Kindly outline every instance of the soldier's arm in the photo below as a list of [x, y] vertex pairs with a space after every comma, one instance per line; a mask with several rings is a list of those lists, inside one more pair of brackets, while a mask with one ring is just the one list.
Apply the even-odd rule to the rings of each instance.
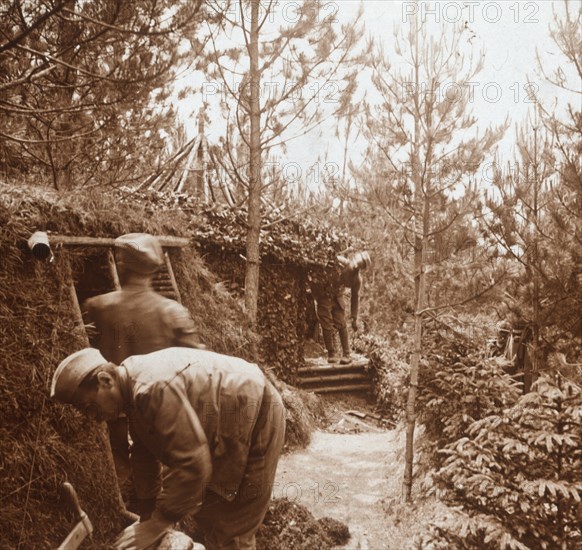
[[200, 338], [199, 333], [189, 311], [184, 307], [176, 302], [170, 304], [167, 311], [167, 321], [172, 328], [174, 335], [174, 346], [183, 347], [189, 347], [199, 349], [206, 349]]
[[[142, 465], [132, 463], [136, 489], [141, 485], [142, 495], [150, 498], [151, 515], [127, 527], [116, 541], [115, 548], [150, 548], [170, 526], [190, 512], [196, 513], [202, 505], [204, 493], [212, 474], [211, 458], [205, 434], [198, 418], [189, 401], [184, 388], [180, 384], [172, 385], [165, 382], [151, 387], [134, 398], [135, 411], [133, 427], [135, 431], [147, 430], [148, 445], [140, 446]], [[154, 464], [158, 464], [156, 458], [166, 466], [161, 492], [159, 478], [155, 479]]]
[[139, 507], [139, 513], [143, 520], [149, 518], [155, 507], [156, 499], [160, 491], [162, 483], [162, 471], [160, 463], [142, 443], [138, 436], [132, 433], [132, 440], [133, 442], [130, 455], [130, 463], [133, 476], [133, 480]]
[[351, 316], [352, 320], [357, 320], [359, 311], [359, 294], [362, 282], [362, 280], [359, 271], [354, 277], [351, 288]]
[[[177, 521], [188, 513], [195, 512], [201, 507], [205, 490], [210, 480], [212, 471], [210, 451], [204, 430], [183, 386], [176, 379], [173, 384], [164, 383], [156, 384], [136, 401], [136, 409], [143, 411], [140, 420], [146, 422], [150, 435], [151, 450], [165, 467], [162, 488], [157, 496], [156, 507], [153, 517], [160, 516], [172, 522]], [[142, 470], [140, 480], [146, 483], [151, 495], [159, 490], [151, 470], [147, 473]], [[155, 458], [150, 454], [150, 461]]]

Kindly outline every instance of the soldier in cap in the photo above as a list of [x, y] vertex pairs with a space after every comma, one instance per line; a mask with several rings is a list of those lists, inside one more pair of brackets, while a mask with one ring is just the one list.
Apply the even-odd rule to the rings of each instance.
[[[255, 549], [255, 533], [262, 522], [270, 500], [278, 461], [284, 440], [285, 412], [281, 397], [257, 366], [241, 359], [203, 350], [183, 348], [171, 348], [126, 359], [120, 366], [110, 363], [95, 348], [87, 348], [71, 355], [61, 362], [52, 377], [51, 398], [70, 404], [97, 421], [114, 420], [124, 413], [129, 419], [130, 431], [134, 446], [131, 457], [132, 472], [139, 498], [152, 501], [152, 514], [141, 516], [141, 521], [127, 527], [115, 543], [117, 549], [143, 549], [156, 542], [177, 521], [190, 512], [203, 532], [207, 549]], [[161, 464], [164, 468], [163, 485], [161, 481]]]
[[[338, 255], [339, 271], [331, 280], [318, 282], [311, 285], [311, 290], [316, 303], [316, 312], [321, 325], [324, 343], [328, 353], [328, 362], [346, 364], [351, 362], [351, 349], [345, 315], [345, 303], [344, 292], [347, 287], [351, 292], [351, 304], [350, 313], [352, 330], [358, 331], [359, 292], [362, 284], [361, 271], [367, 269], [371, 264], [371, 258], [367, 251], [357, 253], [350, 259]], [[335, 347], [334, 329], [338, 331], [342, 352], [342, 357], [338, 358]]]
[[[164, 262], [163, 251], [157, 237], [142, 233], [120, 235], [115, 241], [115, 256], [122, 289], [88, 299], [83, 306], [85, 322], [95, 329], [91, 339], [92, 343], [110, 363], [119, 364], [128, 357], [152, 352], [174, 346], [199, 348], [204, 347], [200, 342], [190, 313], [182, 305], [155, 292], [152, 286], [153, 277]], [[129, 449], [127, 421], [121, 417], [108, 423], [112, 452], [120, 486], [124, 483], [129, 473]], [[139, 503], [131, 503], [134, 509], [139, 512]]]

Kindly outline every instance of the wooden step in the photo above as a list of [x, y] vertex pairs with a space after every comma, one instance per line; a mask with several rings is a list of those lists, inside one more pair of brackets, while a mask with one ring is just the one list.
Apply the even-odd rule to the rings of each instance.
[[298, 385], [302, 390], [323, 393], [361, 391], [371, 391], [371, 379], [366, 367], [369, 365], [369, 360], [364, 355], [354, 355], [350, 364], [328, 363], [326, 357], [305, 358], [305, 366], [298, 368]]
[[304, 387], [309, 384], [318, 383], [328, 383], [345, 381], [358, 382], [363, 382], [370, 383], [369, 377], [365, 374], [359, 373], [346, 373], [344, 374], [338, 374], [326, 376], [316, 376], [305, 378], [301, 378], [300, 381], [301, 386]]
[[318, 393], [350, 392], [359, 391], [370, 391], [371, 387], [369, 383], [364, 384], [351, 384], [332, 386], [323, 386], [307, 388], [301, 388], [302, 390], [307, 391]]
[[355, 364], [350, 364], [343, 365], [339, 364], [331, 364], [324, 366], [312, 366], [302, 367], [298, 368], [298, 373], [303, 379], [306, 375], [315, 374], [326, 374], [347, 372], [351, 371], [364, 372], [365, 367], [360, 365]]
[[152, 281], [152, 286], [156, 292], [167, 298], [179, 301], [179, 295], [170, 271], [171, 265], [166, 252], [166, 260], [154, 277]]
[[301, 369], [323, 368], [327, 368], [331, 367], [335, 368], [340, 367], [366, 367], [369, 363], [369, 359], [362, 355], [353, 355], [351, 363], [347, 364], [333, 363], [328, 363], [326, 357], [305, 358], [305, 367], [301, 367]]

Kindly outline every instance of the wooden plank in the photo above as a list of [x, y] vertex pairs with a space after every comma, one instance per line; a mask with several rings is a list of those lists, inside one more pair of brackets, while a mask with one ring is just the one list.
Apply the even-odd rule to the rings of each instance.
[[323, 387], [307, 388], [300, 388], [304, 391], [308, 391], [316, 393], [331, 393], [342, 392], [365, 391], [371, 391], [371, 386], [367, 384], [352, 384], [348, 385], [328, 386]]
[[118, 273], [114, 255], [110, 247], [108, 250], [108, 261], [110, 272], [114, 285], [115, 290], [120, 290], [121, 286]]
[[[52, 244], [60, 244], [66, 246], [114, 246], [115, 238], [78, 236], [69, 236], [49, 233], [49, 242]], [[162, 246], [163, 247], [187, 247], [191, 242], [191, 238], [161, 235], [158, 235], [157, 238]]]
[[308, 366], [304, 368], [321, 367], [354, 366], [366, 366], [369, 364], [369, 360], [366, 356], [358, 354], [352, 354], [352, 361], [346, 365], [338, 363], [328, 363], [327, 358], [323, 357], [309, 358], [309, 357], [304, 359], [305, 363]]
[[297, 369], [298, 375], [315, 374], [338, 373], [344, 372], [355, 371], [363, 372], [366, 365], [354, 364], [353, 363], [345, 365], [333, 364], [326, 366], [302, 367]]
[[369, 378], [366, 374], [352, 373], [345, 374], [340, 374], [325, 376], [317, 376], [306, 378], [301, 378], [301, 385], [304, 386], [311, 383], [327, 383], [343, 381], [358, 381], [369, 382]]
[[67, 279], [73, 312], [74, 321], [75, 321], [76, 328], [83, 339], [83, 343], [86, 347], [90, 347], [89, 339], [86, 331], [81, 308], [78, 298], [73, 278], [71, 265], [69, 257], [65, 256], [63, 260], [64, 270], [64, 274]]
[[361, 427], [368, 431], [379, 433], [385, 432], [385, 429], [381, 428], [376, 425], [358, 419], [353, 417], [347, 417], [344, 415], [345, 420], [350, 423]]
[[185, 184], [192, 171], [191, 167], [194, 159], [196, 158], [198, 150], [201, 140], [201, 136], [197, 136], [187, 157], [186, 162], [181, 175], [178, 180], [177, 184], [173, 190], [178, 193], [182, 193], [184, 189]]
[[[83, 343], [86, 347], [90, 347], [89, 339], [86, 331], [81, 309], [78, 298], [72, 274], [72, 270], [69, 258], [66, 255], [63, 261], [64, 269], [64, 274], [68, 283], [69, 290], [75, 323], [80, 332], [82, 331]], [[109, 439], [102, 425], [98, 430], [98, 436], [101, 441], [101, 445], [107, 449], [108, 466], [110, 472], [115, 472], [114, 462]], [[125, 506], [122, 495], [117, 483], [115, 483], [115, 497], [117, 501], [118, 507], [122, 514], [125, 513], [129, 514]]]

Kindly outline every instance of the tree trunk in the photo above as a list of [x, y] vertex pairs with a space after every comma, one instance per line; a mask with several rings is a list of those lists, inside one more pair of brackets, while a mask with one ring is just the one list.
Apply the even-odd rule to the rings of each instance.
[[420, 153], [421, 131], [420, 126], [420, 101], [418, 86], [420, 80], [418, 54], [418, 22], [416, 17], [414, 21], [415, 51], [415, 71], [414, 76], [416, 89], [415, 108], [414, 138], [411, 159], [412, 178], [414, 187], [414, 233], [415, 311], [415, 328], [414, 349], [412, 357], [410, 373], [410, 381], [406, 409], [406, 423], [407, 421], [405, 452], [405, 467], [403, 483], [403, 497], [406, 502], [410, 502], [412, 498], [414, 447], [414, 436], [416, 416], [416, 399], [418, 388], [419, 371], [422, 352], [423, 314], [426, 293], [425, 282], [424, 264], [426, 257], [429, 214], [427, 201], [428, 189], [423, 195], [423, 191], [421, 178]]
[[[403, 485], [403, 496], [405, 501], [409, 502], [412, 497], [413, 475], [414, 443], [414, 437], [416, 414], [415, 408], [418, 385], [419, 369], [422, 350], [422, 331], [423, 331], [421, 310], [417, 306], [415, 314], [415, 330], [414, 347], [411, 364], [410, 379], [406, 409], [406, 419], [407, 423], [406, 432], [405, 457], [405, 467]], [[424, 278], [422, 275], [420, 285], [423, 286]]]
[[248, 213], [247, 222], [248, 226], [247, 233], [246, 253], [245, 304], [247, 314], [253, 326], [257, 324], [257, 311], [259, 280], [260, 245], [261, 205], [261, 169], [262, 161], [260, 119], [260, 85], [258, 41], [259, 35], [259, 0], [251, 0], [250, 60], [249, 104], [250, 114], [250, 151]]
[[407, 423], [405, 451], [405, 467], [403, 485], [403, 492], [404, 500], [408, 502], [412, 500], [414, 450], [414, 437], [416, 418], [416, 399], [418, 391], [419, 372], [422, 353], [423, 323], [427, 289], [425, 267], [425, 260], [428, 248], [429, 223], [430, 219], [430, 206], [427, 192], [422, 198], [422, 189], [420, 183], [417, 179], [418, 184], [415, 193], [417, 197], [417, 204], [422, 203], [422, 208], [417, 211], [415, 257], [414, 261], [416, 285], [415, 331], [413, 355], [411, 360], [410, 381], [406, 409], [406, 419]]
[[[52, 122], [47, 136], [53, 136], [56, 142], [47, 144], [53, 172], [53, 184], [56, 190], [63, 189], [67, 190], [73, 187], [72, 163], [78, 148], [78, 143], [71, 137], [75, 132], [75, 117], [66, 111], [73, 105], [74, 88], [76, 79], [75, 71], [68, 67], [61, 67], [59, 70], [61, 89], [57, 91], [58, 107], [62, 108], [65, 112], [58, 114]], [[64, 62], [74, 66], [75, 51], [73, 46], [79, 34], [78, 23], [65, 17], [60, 22], [59, 41], [63, 51], [62, 58]], [[65, 8], [74, 13], [76, 6], [76, 0], [65, 0]]]
[[532, 337], [530, 361], [527, 360], [527, 346], [524, 361], [524, 393], [528, 393], [534, 380], [539, 368], [540, 344], [540, 327], [541, 319], [540, 300], [540, 280], [539, 275], [540, 269], [538, 239], [539, 231], [539, 220], [540, 216], [539, 209], [540, 177], [539, 170], [537, 115], [533, 131], [533, 162], [531, 168], [533, 172], [530, 176], [529, 165], [526, 174], [526, 183], [533, 175], [533, 192], [531, 213], [528, 220], [528, 228], [533, 228], [531, 233], [535, 235], [534, 240], [530, 245], [531, 250], [528, 261], [531, 269], [533, 318], [532, 325]]

